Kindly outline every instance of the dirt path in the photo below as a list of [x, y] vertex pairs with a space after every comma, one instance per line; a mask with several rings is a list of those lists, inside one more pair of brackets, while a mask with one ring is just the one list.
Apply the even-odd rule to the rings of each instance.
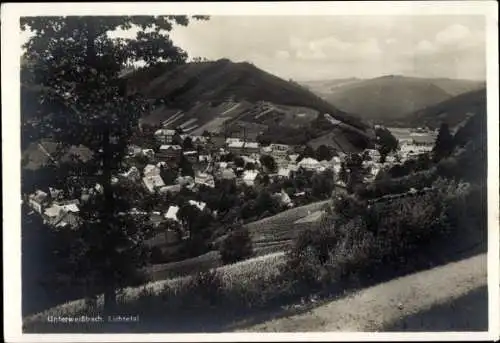
[[[456, 322], [467, 323], [462, 317], [469, 315], [474, 316], [473, 312], [464, 309], [462, 304], [466, 303], [471, 306], [469, 295], [474, 292], [484, 294], [484, 290], [487, 284], [486, 269], [486, 254], [482, 254], [464, 260], [400, 278], [372, 287], [360, 291], [349, 297], [337, 300], [302, 314], [268, 321], [240, 331], [267, 332], [342, 331], [378, 331], [390, 327], [401, 329], [408, 326], [402, 322], [406, 321], [411, 324], [411, 331], [418, 331], [418, 326], [427, 328], [432, 321], [433, 313], [440, 313], [440, 317], [445, 316], [445, 324], [441, 323], [442, 326], [458, 330]], [[477, 305], [484, 307], [485, 316], [487, 319], [487, 300]], [[477, 294], [470, 298], [477, 300]], [[418, 324], [414, 321], [418, 317]], [[460, 330], [470, 329], [466, 327]], [[441, 307], [440, 311], [435, 309]]]

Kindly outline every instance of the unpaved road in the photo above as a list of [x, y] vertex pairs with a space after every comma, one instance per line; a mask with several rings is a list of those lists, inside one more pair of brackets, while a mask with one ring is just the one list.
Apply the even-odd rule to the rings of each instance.
[[385, 330], [408, 331], [434, 330], [439, 331], [449, 330], [458, 331], [487, 330], [487, 323], [483, 322], [488, 319], [487, 298], [487, 259], [485, 253], [470, 258], [400, 278], [362, 290], [352, 295], [313, 309], [309, 312], [268, 321], [240, 331], [245, 332], [294, 332], [317, 331], [381, 331]]

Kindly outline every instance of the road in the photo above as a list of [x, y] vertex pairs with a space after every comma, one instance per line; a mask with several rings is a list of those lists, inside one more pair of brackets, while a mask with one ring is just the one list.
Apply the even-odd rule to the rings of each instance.
[[362, 290], [348, 297], [333, 301], [325, 305], [313, 309], [308, 312], [283, 318], [274, 319], [240, 331], [242, 332], [287, 332], [332, 331], [370, 332], [381, 331], [444, 331], [448, 330], [459, 331], [486, 331], [488, 314], [487, 301], [486, 254], [480, 254], [473, 257], [393, 280]]

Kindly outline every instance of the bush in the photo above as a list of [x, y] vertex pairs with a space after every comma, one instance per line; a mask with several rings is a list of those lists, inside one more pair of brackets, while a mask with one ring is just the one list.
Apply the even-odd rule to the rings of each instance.
[[324, 285], [329, 282], [328, 273], [325, 267], [330, 258], [335, 246], [338, 242], [334, 232], [331, 228], [325, 225], [317, 229], [307, 229], [299, 234], [291, 248], [287, 253], [287, 262], [282, 271], [290, 282], [289, 286], [291, 287], [293, 291], [301, 294], [320, 289]]
[[226, 264], [233, 263], [242, 260], [251, 256], [253, 252], [252, 241], [249, 232], [247, 228], [239, 228], [229, 233], [229, 234], [223, 241], [220, 246], [220, 250], [221, 260]]
[[223, 292], [223, 284], [221, 275], [215, 270], [210, 270], [205, 272], [200, 272], [190, 279], [184, 287], [185, 289], [183, 293], [185, 297], [184, 302], [189, 307], [195, 307], [214, 306], [221, 300], [221, 296]]

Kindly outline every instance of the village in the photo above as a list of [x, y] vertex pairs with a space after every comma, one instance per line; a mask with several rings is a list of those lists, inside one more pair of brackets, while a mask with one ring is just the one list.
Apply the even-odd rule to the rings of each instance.
[[[347, 185], [339, 177], [347, 154], [326, 147], [328, 159], [318, 160], [318, 156], [310, 147], [279, 144], [271, 144], [264, 146], [254, 141], [248, 141], [240, 137], [230, 137], [206, 132], [201, 136], [185, 134], [181, 129], [158, 128], [153, 134], [154, 140], [157, 144], [157, 150], [137, 145], [129, 145], [126, 160], [128, 170], [111, 178], [113, 185], [126, 180], [139, 185], [148, 193], [172, 198], [175, 203], [175, 196], [183, 189], [190, 190], [192, 195], [201, 187], [215, 188], [220, 180], [229, 180], [239, 186], [258, 188], [262, 183], [278, 185], [280, 181], [293, 179], [299, 170], [313, 175], [331, 171], [335, 191], [343, 191]], [[79, 199], [64, 199], [61, 190], [50, 188], [46, 190], [38, 190], [26, 197], [28, 203], [32, 210], [41, 215], [45, 223], [57, 229], [77, 227], [79, 220], [79, 206], [87, 201], [92, 195], [102, 191], [102, 186], [96, 182], [95, 188], [83, 189]], [[414, 158], [421, 154], [431, 151], [435, 138], [431, 135], [416, 132], [404, 137], [399, 137], [399, 150], [388, 155], [383, 163], [380, 162], [380, 152], [376, 149], [368, 149], [363, 152], [363, 166], [367, 171], [364, 182], [372, 182], [380, 171]], [[286, 190], [282, 188], [271, 195], [281, 204], [282, 209], [291, 208], [305, 202], [300, 199], [306, 197], [311, 188]], [[164, 213], [155, 210], [150, 213], [155, 219], [156, 225], [163, 221], [181, 222], [177, 215], [182, 204], [172, 204]], [[216, 215], [219, 209], [215, 208], [208, 209], [205, 202], [189, 199], [189, 204], [196, 207], [201, 211], [208, 210], [212, 215]], [[131, 212], [138, 211], [135, 207]]]

